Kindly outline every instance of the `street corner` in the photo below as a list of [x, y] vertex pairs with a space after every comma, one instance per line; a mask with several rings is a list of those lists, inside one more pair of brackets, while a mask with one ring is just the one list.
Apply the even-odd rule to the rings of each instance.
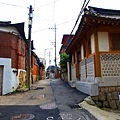
[[111, 111], [104, 110], [97, 107], [98, 106], [88, 104], [86, 101], [82, 101], [84, 102], [79, 103], [79, 106], [85, 109], [89, 112], [96, 118], [98, 119], [96, 120], [120, 120], [120, 112], [117, 112], [113, 110]]

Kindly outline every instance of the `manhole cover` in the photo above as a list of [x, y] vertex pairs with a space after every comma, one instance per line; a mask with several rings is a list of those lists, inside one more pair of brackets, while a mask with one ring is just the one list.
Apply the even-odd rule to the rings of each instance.
[[34, 95], [33, 94], [32, 99], [44, 99], [45, 97], [44, 93], [43, 95]]
[[12, 116], [10, 120], [32, 120], [35, 116], [32, 114], [17, 114], [19, 115]]
[[37, 90], [44, 89], [44, 87], [37, 87], [33, 90]]
[[52, 103], [41, 105], [40, 106], [41, 109], [53, 109], [57, 108], [57, 106], [55, 102], [53, 103]]

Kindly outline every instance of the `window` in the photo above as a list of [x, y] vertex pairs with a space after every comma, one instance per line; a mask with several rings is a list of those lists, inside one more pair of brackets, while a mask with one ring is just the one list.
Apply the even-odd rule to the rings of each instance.
[[78, 61], [81, 61], [81, 51], [78, 51], [77, 56], [78, 54]]
[[111, 36], [111, 49], [114, 50], [120, 50], [120, 33], [112, 33]]
[[84, 49], [83, 53], [84, 51], [84, 59], [86, 56], [86, 52], [85, 43], [83, 46], [83, 51]]
[[89, 38], [88, 43], [88, 54], [91, 54], [91, 40]]

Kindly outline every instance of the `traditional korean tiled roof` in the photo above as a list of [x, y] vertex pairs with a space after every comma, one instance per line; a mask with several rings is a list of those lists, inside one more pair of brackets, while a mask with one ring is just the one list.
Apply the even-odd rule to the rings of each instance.
[[8, 26], [15, 27], [17, 29], [21, 36], [25, 41], [26, 43], [27, 41], [25, 35], [24, 28], [24, 24], [26, 23], [22, 22], [22, 23], [11, 24], [11, 21], [0, 21], [0, 26], [6, 26], [4, 27]]
[[108, 9], [98, 8], [89, 6], [88, 9], [89, 7], [88, 11], [87, 9], [84, 10], [85, 14], [90, 14], [94, 16], [107, 18], [118, 19], [120, 19], [120, 10], [116, 10]]
[[66, 53], [70, 52], [74, 49], [77, 49], [77, 44], [78, 46], [79, 48], [79, 45], [77, 43], [77, 40], [79, 44], [80, 39], [85, 36], [88, 31], [89, 33], [89, 30], [95, 26], [99, 26], [103, 25], [110, 26], [119, 26], [120, 24], [120, 10], [116, 10], [108, 9], [98, 8], [90, 6], [89, 7], [84, 9], [84, 13], [83, 14], [77, 30], [76, 31], [74, 37], [67, 46], [65, 51]]

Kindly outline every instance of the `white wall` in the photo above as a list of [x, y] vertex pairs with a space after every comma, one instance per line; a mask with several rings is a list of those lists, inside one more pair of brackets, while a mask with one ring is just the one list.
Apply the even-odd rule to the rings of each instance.
[[95, 53], [95, 45], [94, 38], [94, 34], [92, 34], [91, 37], [91, 52], [94, 53]]
[[73, 81], [76, 80], [76, 67], [72, 66], [71, 71], [72, 76], [71, 76]]
[[18, 87], [19, 83], [18, 78], [14, 72], [12, 71], [17, 69], [10, 68], [12, 67], [11, 66], [11, 58], [0, 58], [0, 65], [3, 65], [4, 66], [3, 71], [3, 83], [2, 87], [3, 85], [2, 90], [2, 95], [6, 94], [11, 92]]
[[12, 71], [11, 66], [11, 59], [9, 58], [0, 58], [0, 65], [3, 65], [4, 66], [3, 73], [3, 82], [2, 93], [3, 95], [8, 93], [12, 91], [12, 82], [11, 75]]
[[19, 36], [19, 33], [15, 27], [0, 27], [0, 31], [9, 32], [17, 33]]
[[99, 47], [99, 51], [109, 51], [109, 43], [108, 36], [108, 32], [98, 32], [98, 41]]

